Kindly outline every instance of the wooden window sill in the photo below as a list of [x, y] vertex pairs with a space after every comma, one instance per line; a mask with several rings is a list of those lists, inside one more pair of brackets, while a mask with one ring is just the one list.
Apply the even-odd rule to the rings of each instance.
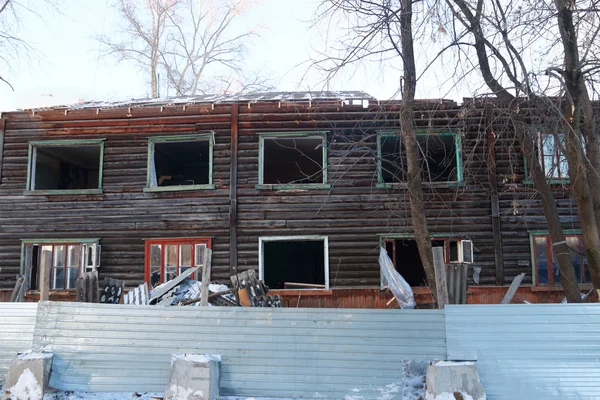
[[331, 189], [331, 184], [309, 183], [311, 184], [261, 184], [255, 185], [255, 189], [268, 190], [291, 190], [298, 189], [302, 190], [317, 189]]
[[103, 194], [103, 189], [74, 189], [70, 190], [27, 190], [22, 193], [27, 196], [34, 195], [46, 196], [51, 195], [94, 195]]
[[267, 293], [271, 295], [276, 294], [282, 297], [291, 296], [297, 297], [300, 296], [332, 296], [332, 289], [272, 289]]
[[[530, 286], [530, 290], [533, 292], [555, 292], [562, 291], [564, 290], [562, 286], [561, 285], [545, 286], [542, 285], [538, 286]], [[586, 283], [587, 284], [583, 284], [579, 285], [579, 290], [582, 291], [588, 291], [592, 288], [592, 284]]]
[[202, 185], [191, 185], [169, 186], [146, 187], [142, 190], [145, 192], [165, 192], [178, 191], [201, 190], [211, 190], [216, 188], [216, 186], [212, 184], [204, 184]]

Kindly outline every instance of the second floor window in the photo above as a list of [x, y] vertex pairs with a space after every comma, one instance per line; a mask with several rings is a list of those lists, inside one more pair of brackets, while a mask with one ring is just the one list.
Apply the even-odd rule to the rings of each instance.
[[323, 185], [327, 183], [327, 175], [326, 166], [327, 162], [326, 133], [315, 132], [317, 133], [298, 133], [281, 136], [264, 134], [260, 136], [259, 185]]
[[155, 191], [197, 189], [212, 188], [213, 142], [213, 134], [199, 134], [197, 135], [158, 137], [150, 138], [148, 145], [148, 164], [147, 191]]
[[73, 191], [85, 191], [98, 190], [102, 188], [102, 168], [104, 148], [104, 140], [64, 140], [62, 141], [48, 141], [30, 142], [27, 191], [55, 192]]
[[564, 180], [569, 179], [568, 170], [568, 164], [565, 156], [561, 149], [565, 147], [565, 134], [560, 134], [556, 135], [548, 133], [539, 133], [538, 144], [539, 159], [544, 173], [547, 178]]
[[[422, 173], [423, 182], [462, 182], [462, 160], [459, 134], [449, 133], [440, 134], [417, 134], [417, 139], [424, 162]], [[392, 135], [379, 135], [378, 140], [378, 149], [379, 183], [392, 183], [407, 182], [407, 161], [405, 147], [400, 133]]]

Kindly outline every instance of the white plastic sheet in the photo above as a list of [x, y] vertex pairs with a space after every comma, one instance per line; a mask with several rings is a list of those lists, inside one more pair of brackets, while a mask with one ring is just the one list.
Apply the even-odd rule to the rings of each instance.
[[388, 286], [398, 301], [399, 304], [402, 309], [414, 309], [416, 305], [411, 287], [396, 270], [384, 247], [381, 247], [380, 251], [379, 262], [381, 271], [384, 281], [384, 285]]

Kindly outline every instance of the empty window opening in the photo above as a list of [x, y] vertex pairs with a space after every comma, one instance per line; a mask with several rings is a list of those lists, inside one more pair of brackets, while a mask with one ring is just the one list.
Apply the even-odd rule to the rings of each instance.
[[155, 187], [178, 186], [207, 185], [211, 183], [211, 146], [209, 140], [195, 140], [193, 141], [155, 141], [151, 142], [151, 159], [150, 186]]
[[30, 190], [63, 190], [86, 189], [100, 189], [101, 145], [83, 145], [77, 146], [55, 145], [35, 145], [33, 148], [31, 172], [32, 177]]
[[324, 137], [296, 137], [294, 138], [263, 138], [263, 184], [298, 184], [315, 183], [320, 184], [325, 183], [323, 171], [324, 167]]
[[[452, 134], [418, 134], [417, 139], [420, 148], [421, 156], [425, 162], [422, 169], [422, 177], [425, 182], [446, 182], [459, 181], [456, 135]], [[407, 161], [404, 145], [400, 136], [386, 136], [380, 137], [380, 152], [381, 178], [384, 183], [406, 182]]]
[[266, 285], [272, 289], [301, 288], [326, 288], [326, 266], [325, 245], [323, 240], [308, 240], [296, 241], [294, 240], [278, 241], [263, 241], [263, 279]]

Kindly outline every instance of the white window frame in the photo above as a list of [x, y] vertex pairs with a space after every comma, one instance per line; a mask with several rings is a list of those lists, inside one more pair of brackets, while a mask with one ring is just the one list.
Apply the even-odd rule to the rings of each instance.
[[295, 241], [299, 242], [304, 241], [323, 241], [324, 249], [324, 270], [325, 278], [324, 276], [325, 288], [323, 289], [313, 289], [316, 290], [327, 290], [330, 288], [329, 269], [329, 259], [328, 240], [328, 236], [312, 235], [306, 235], [302, 236], [271, 236], [259, 237], [259, 279], [264, 281], [264, 242], [287, 241]]

